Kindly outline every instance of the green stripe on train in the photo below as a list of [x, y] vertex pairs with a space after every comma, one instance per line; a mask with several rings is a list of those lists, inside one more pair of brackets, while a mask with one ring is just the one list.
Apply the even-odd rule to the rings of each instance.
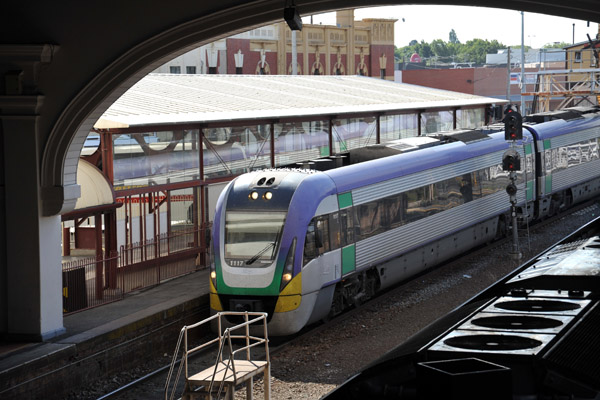
[[526, 185], [526, 200], [529, 201], [533, 200], [533, 181], [528, 181]]
[[551, 147], [551, 140], [549, 139], [545, 139], [543, 143], [544, 146], [544, 150], [550, 149]]
[[356, 269], [355, 256], [355, 244], [342, 248], [342, 276], [352, 272]]
[[352, 193], [351, 192], [347, 192], [338, 195], [338, 205], [340, 209], [342, 209], [350, 207], [353, 205]]
[[231, 287], [227, 285], [224, 281], [221, 269], [220, 260], [216, 259], [215, 262], [217, 273], [217, 285], [216, 289], [219, 294], [251, 295], [274, 296], [278, 296], [283, 268], [283, 262], [278, 262], [275, 270], [274, 277], [270, 285], [264, 288]]

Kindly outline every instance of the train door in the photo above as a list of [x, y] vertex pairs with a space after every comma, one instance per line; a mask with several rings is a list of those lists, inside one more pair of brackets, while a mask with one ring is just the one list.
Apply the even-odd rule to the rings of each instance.
[[341, 258], [339, 226], [339, 212], [315, 217], [309, 224], [305, 241], [304, 255], [303, 286], [303, 293], [305, 293], [320, 289], [324, 286], [331, 282], [337, 281], [341, 276]]

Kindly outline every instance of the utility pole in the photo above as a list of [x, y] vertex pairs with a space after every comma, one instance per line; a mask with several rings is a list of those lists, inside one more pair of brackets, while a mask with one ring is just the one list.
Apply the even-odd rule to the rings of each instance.
[[506, 95], [507, 101], [511, 101], [511, 72], [511, 51], [510, 47], [508, 47], [507, 52], [507, 90]]
[[291, 32], [292, 36], [292, 75], [296, 75], [298, 74], [297, 63], [297, 43], [296, 30], [292, 30]]
[[520, 81], [521, 97], [521, 107], [520, 111], [522, 115], [525, 115], [525, 102], [523, 94], [525, 90], [525, 81], [524, 77], [525, 67], [524, 32], [524, 13], [525, 12], [521, 11], [521, 21], [522, 25], [521, 34], [521, 77]]

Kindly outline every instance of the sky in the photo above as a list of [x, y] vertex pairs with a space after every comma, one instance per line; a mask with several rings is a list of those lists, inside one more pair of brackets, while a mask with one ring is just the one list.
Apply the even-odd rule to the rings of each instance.
[[[521, 13], [518, 11], [477, 7], [451, 6], [427, 6], [408, 5], [404, 6], [391, 6], [355, 9], [355, 19], [374, 18], [393, 18], [398, 20], [395, 24], [395, 46], [400, 47], [407, 46], [411, 40], [431, 42], [436, 39], [449, 40], [449, 32], [454, 29], [460, 42], [464, 43], [475, 38], [491, 40], [495, 39], [507, 46], [517, 46], [521, 44]], [[590, 23], [589, 27], [585, 21], [524, 12], [524, 41], [526, 46], [539, 48], [549, 43], [560, 42], [573, 43], [573, 24], [575, 24], [575, 43], [587, 41], [587, 32], [593, 40], [598, 32], [598, 23]], [[313, 23], [335, 25], [335, 13], [313, 15]], [[310, 16], [303, 16], [304, 23], [310, 23]]]

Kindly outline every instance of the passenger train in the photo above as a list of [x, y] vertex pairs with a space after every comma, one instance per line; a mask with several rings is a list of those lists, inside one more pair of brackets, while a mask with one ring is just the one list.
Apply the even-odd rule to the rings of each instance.
[[210, 312], [233, 310], [263, 311], [269, 314], [270, 335], [292, 335], [307, 325], [339, 313], [347, 307], [359, 304], [377, 292], [476, 246], [492, 241], [505, 234], [511, 221], [509, 215], [511, 205], [506, 189], [510, 182], [509, 173], [502, 168], [503, 153], [513, 145], [521, 158], [521, 169], [516, 173], [518, 222], [522, 224], [547, 217], [574, 204], [600, 194], [600, 109], [594, 107], [533, 115], [523, 125], [523, 139], [512, 144], [506, 140], [501, 127], [431, 134], [353, 150], [328, 159], [313, 160], [311, 169], [283, 168], [257, 171], [240, 175], [224, 189], [217, 203], [212, 236], [213, 260], [210, 273]]

